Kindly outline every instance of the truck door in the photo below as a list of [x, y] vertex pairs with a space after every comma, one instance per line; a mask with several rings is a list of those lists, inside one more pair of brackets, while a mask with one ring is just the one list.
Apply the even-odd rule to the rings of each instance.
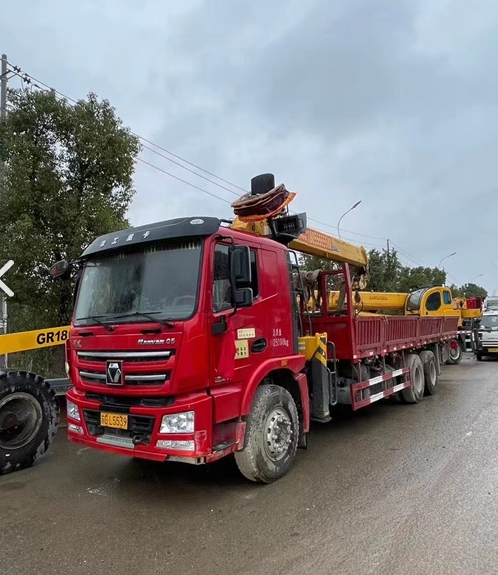
[[442, 303], [441, 290], [434, 290], [427, 293], [425, 297], [425, 303], [423, 313], [422, 315], [431, 316], [438, 316], [442, 315], [441, 311]]
[[229, 268], [229, 256], [230, 244], [222, 241], [214, 243], [212, 257], [212, 274], [211, 339], [211, 385], [226, 385], [230, 383], [239, 388], [243, 386], [259, 363], [268, 357], [270, 340], [268, 329], [268, 318], [271, 312], [268, 300], [261, 291], [262, 275], [261, 249], [256, 243], [246, 242], [250, 249], [253, 302], [251, 307], [239, 308], [235, 313], [231, 301], [231, 288]]

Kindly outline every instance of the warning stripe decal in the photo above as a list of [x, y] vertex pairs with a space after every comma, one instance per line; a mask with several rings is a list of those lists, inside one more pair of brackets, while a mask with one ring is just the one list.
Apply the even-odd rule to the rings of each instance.
[[[388, 388], [366, 398], [361, 398], [363, 390], [370, 387], [403, 375], [409, 373], [410, 369], [406, 367], [360, 382], [351, 385], [351, 389], [352, 409], [355, 410], [387, 397], [403, 389], [411, 386], [411, 381], [408, 380]], [[355, 398], [359, 394], [360, 398]]]

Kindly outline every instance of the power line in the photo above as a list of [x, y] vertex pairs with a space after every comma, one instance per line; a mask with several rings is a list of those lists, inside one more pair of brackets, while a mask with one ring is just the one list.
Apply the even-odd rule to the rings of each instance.
[[[183, 158], [144, 137], [132, 132], [135, 135], [145, 142], [152, 145], [176, 158], [181, 160], [187, 164], [194, 167], [211, 176], [216, 178], [221, 181], [230, 185], [233, 187], [238, 189], [247, 194], [247, 190], [222, 178]], [[238, 196], [239, 194], [230, 190], [227, 190]], [[183, 166], [180, 166], [186, 169], [188, 169]]]
[[[377, 240], [387, 241], [387, 238], [386, 238], [364, 234], [341, 228], [342, 231], [348, 233], [359, 236], [366, 237], [373, 239], [379, 239]], [[320, 224], [330, 228], [333, 229], [337, 230], [337, 226], [332, 225], [316, 219], [311, 217], [308, 217], [309, 220]]]
[[[240, 196], [238, 193], [185, 166], [180, 163], [150, 147], [153, 146], [158, 149], [188, 165], [193, 167], [212, 177], [233, 187], [247, 194], [247, 190], [187, 160], [165, 148], [138, 134], [130, 130], [130, 132], [147, 144], [142, 144], [142, 147], [155, 154], [167, 160], [185, 170], [223, 189], [236, 196]], [[50, 91], [71, 102], [77, 105], [77, 101], [42, 81], [25, 72], [20, 67], [15, 66], [8, 62], [12, 73], [16, 75], [29, 85], [42, 90]], [[153, 168], [174, 179], [224, 202], [230, 204], [228, 200], [177, 176], [141, 158], [137, 158], [137, 160]], [[387, 238], [365, 234], [348, 230], [342, 230], [345, 232], [356, 236], [379, 240], [387, 242]], [[419, 260], [392, 242], [393, 246], [395, 247], [408, 258], [417, 265], [424, 264]], [[308, 217], [309, 220], [329, 228], [337, 230], [337, 227], [312, 217]], [[377, 248], [383, 249], [384, 247], [377, 244], [362, 241], [363, 244]], [[349, 241], [356, 241], [352, 238], [346, 238]]]
[[182, 165], [178, 162], [174, 160], [146, 145], [142, 144], [142, 147], [163, 158], [182, 168], [215, 185], [225, 190], [238, 197], [240, 194], [214, 181], [207, 177], [200, 174], [193, 170]]
[[137, 158], [137, 160], [173, 178], [198, 190], [218, 199], [230, 205], [231, 205], [231, 202], [222, 197], [217, 195], [191, 183], [149, 162], [141, 158]]
[[[18, 67], [12, 66], [10, 63], [14, 73], [27, 83], [33, 85], [41, 90], [50, 91], [76, 104], [77, 101], [57, 90], [29, 75], [25, 73]], [[137, 158], [137, 160], [183, 183], [224, 202], [230, 204], [228, 200], [191, 183], [141, 158]], [[160, 156], [212, 183], [224, 189], [237, 196], [237, 193], [203, 176], [173, 160], [151, 148], [149, 146], [143, 145], [143, 147]], [[45, 87], [44, 89], [39, 85], [33, 84], [32, 80]], [[136, 136], [148, 142], [146, 139], [132, 132]]]
[[[144, 142], [153, 146], [191, 166], [225, 183], [246, 193], [247, 191], [243, 188], [218, 176], [215, 174], [187, 160], [165, 148], [138, 134], [130, 130], [130, 132]], [[49, 85], [24, 72], [17, 66], [8, 63], [13, 69], [12, 71], [23, 80], [29, 84], [35, 82], [41, 85], [33, 85], [41, 90], [43, 85], [47, 90], [54, 92], [64, 98], [76, 104], [77, 101]], [[214, 182], [177, 162], [153, 150], [144, 144], [144, 147], [170, 161], [176, 164], [182, 168], [203, 178], [235, 195], [239, 196], [240, 194], [222, 186], [218, 183]]]

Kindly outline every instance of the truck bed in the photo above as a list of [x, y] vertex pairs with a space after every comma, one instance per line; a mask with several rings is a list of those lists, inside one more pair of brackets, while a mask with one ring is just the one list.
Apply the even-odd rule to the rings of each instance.
[[335, 343], [337, 359], [357, 362], [363, 358], [379, 355], [384, 355], [404, 349], [419, 348], [431, 343], [453, 339], [457, 337], [458, 323], [458, 317], [383, 316], [375, 317], [354, 317], [329, 315], [325, 316], [311, 316], [313, 332], [327, 332], [329, 341]]

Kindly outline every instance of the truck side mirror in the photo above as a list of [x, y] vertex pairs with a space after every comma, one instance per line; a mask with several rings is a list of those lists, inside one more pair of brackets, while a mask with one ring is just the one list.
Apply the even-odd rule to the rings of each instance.
[[62, 260], [55, 263], [50, 269], [50, 274], [53, 279], [59, 278], [68, 277], [71, 266], [66, 260]]
[[252, 278], [251, 274], [250, 251], [248, 246], [234, 246], [230, 253], [230, 270], [232, 286], [237, 289], [250, 287]]
[[250, 307], [253, 303], [253, 292], [250, 287], [252, 278], [251, 272], [250, 251], [249, 246], [233, 246], [230, 252], [230, 275], [232, 290], [232, 298], [233, 304], [237, 307]]

